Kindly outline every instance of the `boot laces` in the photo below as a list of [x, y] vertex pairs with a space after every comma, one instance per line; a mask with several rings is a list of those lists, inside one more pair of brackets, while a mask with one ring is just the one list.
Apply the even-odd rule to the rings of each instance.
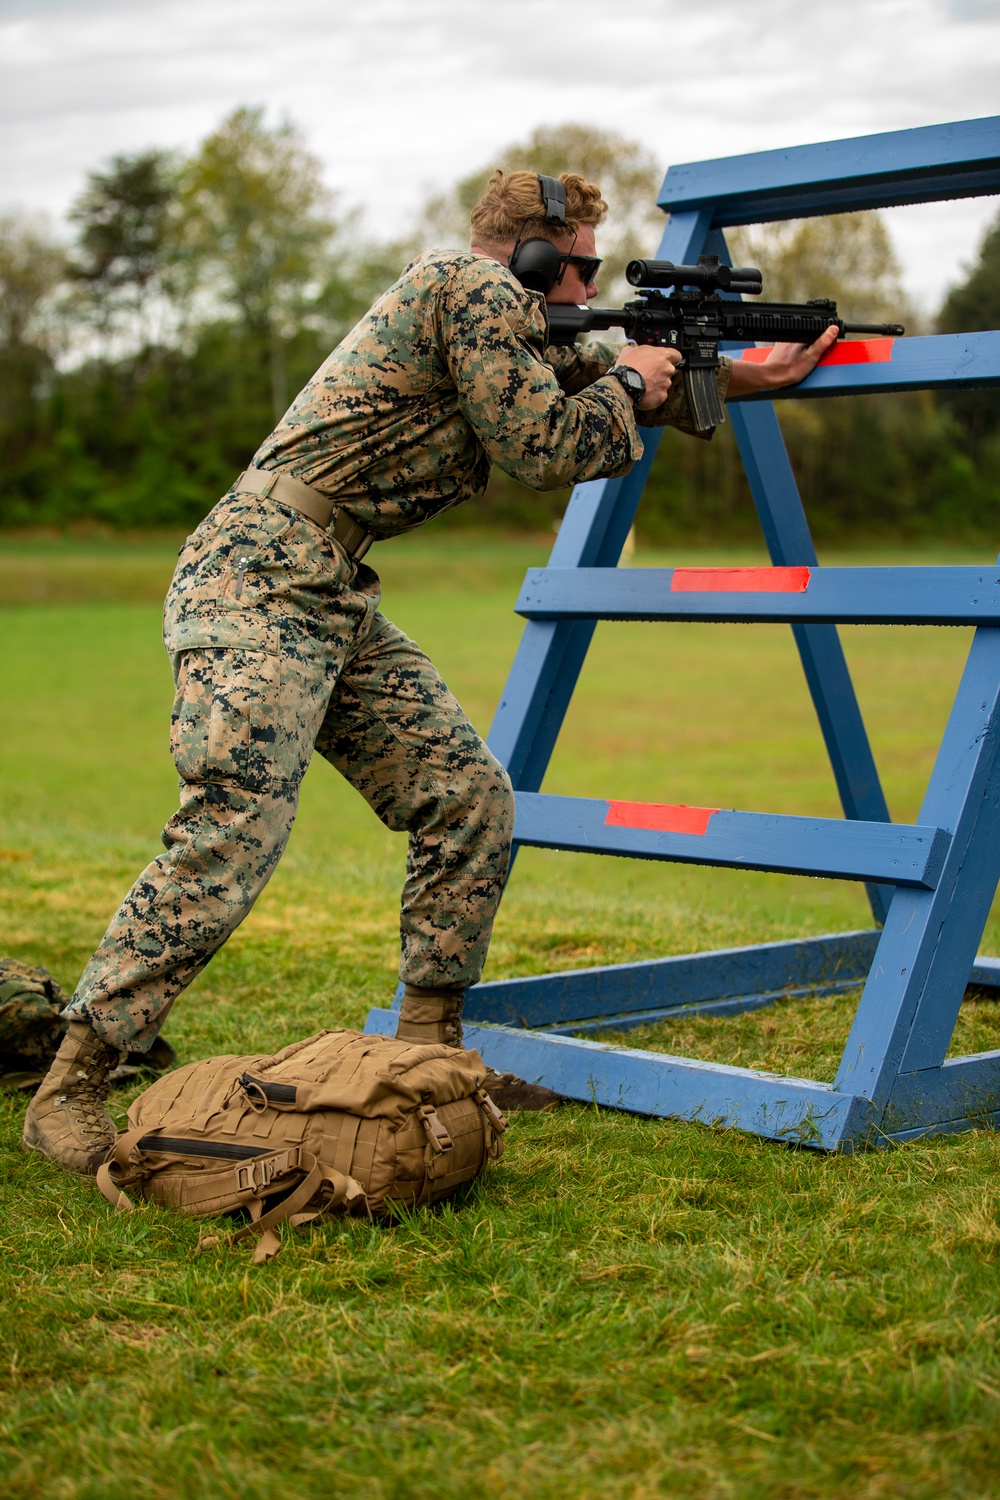
[[64, 1103], [78, 1121], [81, 1131], [87, 1136], [103, 1139], [107, 1136], [108, 1118], [105, 1102], [109, 1076], [112, 1068], [112, 1061], [106, 1049], [93, 1053], [90, 1061], [77, 1064], [73, 1090], [62, 1095]]

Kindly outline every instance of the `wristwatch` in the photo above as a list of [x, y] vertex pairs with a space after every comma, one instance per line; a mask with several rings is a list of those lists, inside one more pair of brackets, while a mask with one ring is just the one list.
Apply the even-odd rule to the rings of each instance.
[[615, 365], [605, 372], [616, 379], [631, 399], [634, 408], [645, 396], [647, 388], [644, 378], [638, 370], [626, 365]]

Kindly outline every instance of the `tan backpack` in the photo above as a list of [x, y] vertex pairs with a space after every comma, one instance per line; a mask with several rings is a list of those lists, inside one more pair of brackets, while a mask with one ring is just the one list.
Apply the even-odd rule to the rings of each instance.
[[102, 1193], [121, 1209], [133, 1206], [122, 1190], [134, 1185], [143, 1196], [193, 1214], [210, 1215], [246, 1210], [252, 1219], [234, 1238], [260, 1237], [254, 1261], [266, 1261], [280, 1248], [274, 1229], [284, 1221], [299, 1226], [335, 1210], [383, 1216], [393, 1204], [420, 1206], [440, 1201], [482, 1173], [488, 1159], [500, 1156], [506, 1121], [483, 1088], [487, 1071], [478, 1052], [439, 1045], [418, 1045], [346, 1030], [329, 1030], [290, 1045], [273, 1056], [225, 1056], [192, 1063], [156, 1080], [128, 1109], [129, 1130], [121, 1134], [97, 1178]]

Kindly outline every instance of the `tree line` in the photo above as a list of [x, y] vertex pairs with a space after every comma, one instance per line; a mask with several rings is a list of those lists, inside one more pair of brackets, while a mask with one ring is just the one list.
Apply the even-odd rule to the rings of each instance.
[[[327, 353], [414, 256], [430, 246], [467, 245], [468, 216], [492, 164], [427, 202], [417, 222], [393, 241], [374, 241], [326, 188], [320, 165], [292, 124], [269, 125], [260, 109], [237, 109], [187, 157], [156, 150], [118, 157], [91, 173], [69, 212], [73, 241], [66, 245], [42, 222], [13, 212], [0, 216], [0, 430], [6, 458], [0, 489], [0, 525], [51, 527], [90, 521], [125, 527], [191, 525], [216, 501]], [[1000, 424], [994, 392], [922, 393], [783, 404], [780, 419], [814, 528], [822, 540], [858, 537], [995, 537], [1000, 519]], [[738, 231], [730, 237], [736, 261], [761, 265], [771, 301], [833, 296], [849, 319], [914, 323], [887, 231], [878, 214], [856, 214]], [[544, 129], [498, 153], [497, 163], [549, 172], [577, 170], [602, 184], [613, 211], [603, 235], [602, 302], [621, 301], [625, 260], [654, 246], [662, 219], [654, 204], [662, 170], [643, 147], [606, 132], [572, 124]], [[644, 498], [639, 527], [649, 542], [677, 536], [733, 539], [757, 534], [752, 505], [729, 428], [708, 444], [666, 433]], [[977, 261], [938, 311], [935, 326], [945, 333], [1000, 326], [1000, 219], [985, 237]], [[454, 511], [445, 524], [545, 529], [562, 514], [566, 494], [535, 495], [496, 473], [486, 496]]]

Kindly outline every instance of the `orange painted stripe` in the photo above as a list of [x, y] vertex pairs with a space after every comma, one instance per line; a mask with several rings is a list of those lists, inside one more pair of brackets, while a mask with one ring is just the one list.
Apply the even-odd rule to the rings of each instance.
[[731, 568], [675, 568], [671, 580], [671, 592], [768, 592], [779, 593], [806, 592], [810, 579], [810, 569], [806, 566]]
[[[839, 339], [819, 362], [819, 368], [836, 365], [891, 362], [894, 337], [881, 337], [867, 340]], [[741, 360], [751, 363], [764, 363], [772, 352], [772, 346], [745, 348], [740, 355]]]
[[711, 817], [719, 808], [704, 808], [681, 805], [618, 801], [609, 801], [605, 825], [610, 826], [687, 834], [704, 835]]

